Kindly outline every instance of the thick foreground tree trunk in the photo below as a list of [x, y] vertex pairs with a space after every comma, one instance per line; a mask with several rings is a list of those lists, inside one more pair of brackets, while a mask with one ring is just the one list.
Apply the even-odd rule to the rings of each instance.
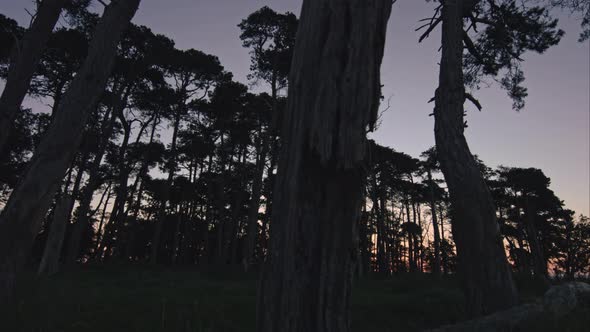
[[105, 9], [103, 17], [97, 26], [89, 49], [88, 56], [63, 98], [58, 108], [58, 113], [35, 152], [20, 183], [12, 194], [0, 217], [0, 303], [6, 301], [13, 291], [17, 273], [25, 262], [49, 204], [67, 168], [71, 163], [80, 142], [87, 118], [89, 114], [98, 101], [104, 89], [113, 64], [118, 42], [138, 7], [140, 0], [118, 0], [110, 3]]
[[29, 88], [31, 79], [35, 71], [43, 51], [56, 23], [58, 20], [63, 7], [67, 0], [43, 0], [39, 6], [34, 20], [22, 39], [15, 47], [12, 51], [12, 58], [5, 87], [0, 98], [0, 154], [3, 153], [7, 140], [14, 125], [14, 121], [24, 98]]
[[456, 243], [460, 272], [464, 280], [467, 299], [467, 307], [471, 315], [476, 316], [507, 308], [517, 303], [517, 294], [509, 266], [507, 262], [503, 244], [496, 218], [496, 211], [493, 200], [468, 146], [464, 133], [464, 110], [465, 92], [463, 76], [463, 6], [473, 2], [464, 0], [445, 0], [443, 4], [442, 49], [439, 83], [435, 98], [435, 131], [436, 145], [443, 173], [449, 188], [452, 211], [452, 224], [453, 236]]
[[366, 134], [367, 128], [372, 129], [378, 111], [380, 92], [380, 70], [385, 40], [386, 27], [392, 4], [391, 0], [304, 0], [289, 85], [289, 98], [283, 125], [283, 139], [274, 195], [270, 250], [259, 288], [257, 323], [260, 332], [321, 331], [349, 332], [351, 287], [358, 247], [357, 227], [361, 212], [365, 175]]

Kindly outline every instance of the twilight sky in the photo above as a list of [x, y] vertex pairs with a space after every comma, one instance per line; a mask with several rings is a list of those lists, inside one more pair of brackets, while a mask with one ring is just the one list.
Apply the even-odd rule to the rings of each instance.
[[[484, 107], [482, 112], [473, 111], [469, 104], [467, 136], [472, 151], [491, 167], [498, 165], [541, 168], [552, 181], [551, 187], [565, 202], [567, 207], [587, 216], [590, 212], [590, 43], [576, 43], [580, 27], [578, 17], [560, 13], [560, 27], [567, 32], [561, 43], [542, 55], [532, 54], [526, 55], [524, 67], [529, 95], [525, 109], [519, 113], [512, 111], [511, 102], [504, 92], [494, 85], [476, 92], [475, 97], [479, 99]], [[378, 142], [415, 157], [434, 144], [432, 111], [433, 105], [426, 102], [432, 97], [437, 83], [440, 33], [439, 28], [422, 44], [416, 43], [420, 32], [414, 32], [419, 20], [432, 14], [432, 4], [419, 0], [397, 0], [389, 24], [387, 44], [382, 70], [383, 95], [390, 100], [390, 108], [385, 114], [380, 129], [372, 135]], [[250, 63], [248, 51], [241, 46], [237, 24], [250, 13], [266, 5], [277, 11], [290, 11], [299, 15], [301, 0], [144, 0], [133, 22], [150, 27], [153, 31], [171, 37], [179, 48], [195, 48], [218, 56], [226, 69], [234, 73], [236, 80], [246, 83]], [[32, 1], [14, 0], [1, 0], [0, 12], [26, 25], [29, 20], [24, 8], [32, 8]]]

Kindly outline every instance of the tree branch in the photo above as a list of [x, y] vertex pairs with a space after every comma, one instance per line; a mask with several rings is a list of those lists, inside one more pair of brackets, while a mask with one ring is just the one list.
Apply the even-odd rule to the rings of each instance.
[[483, 57], [467, 33], [468, 32], [464, 32], [463, 36], [463, 40], [466, 47], [470, 54], [476, 58], [479, 62], [483, 64], [485, 62]]
[[[424, 32], [419, 39], [419, 42], [423, 42], [422, 41], [429, 36], [429, 34], [433, 31], [436, 26], [442, 22], [442, 16], [439, 16], [433, 23], [429, 24], [429, 28]], [[426, 25], [422, 26], [425, 27]]]
[[422, 19], [418, 22], [429, 21], [429, 23], [423, 25], [414, 30], [418, 31], [428, 26], [430, 27], [425, 31], [425, 33], [419, 38], [419, 42], [420, 42], [424, 39], [429, 36], [430, 32], [442, 21], [442, 17], [443, 16], [439, 15], [442, 7], [442, 4], [435, 8], [435, 12], [433, 16], [429, 18]]
[[470, 101], [471, 102], [477, 107], [478, 111], [480, 111], [482, 110], [482, 106], [480, 102], [469, 93], [465, 93], [465, 99]]

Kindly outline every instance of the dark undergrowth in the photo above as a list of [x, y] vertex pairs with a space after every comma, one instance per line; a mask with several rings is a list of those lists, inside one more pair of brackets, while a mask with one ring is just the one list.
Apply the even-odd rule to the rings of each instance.
[[[63, 273], [41, 280], [29, 277], [21, 281], [18, 293], [18, 303], [8, 308], [2, 308], [0, 315], [2, 330], [20, 332], [94, 331], [99, 332], [122, 331], [161, 332], [165, 331], [196, 332], [255, 331], [255, 303], [257, 279], [256, 275], [229, 271], [216, 272], [177, 269], [171, 270], [140, 267], [111, 267], [88, 267], [82, 270]], [[417, 331], [464, 320], [463, 300], [458, 281], [451, 277], [436, 280], [427, 275], [398, 275], [387, 279], [372, 278], [357, 281], [354, 288], [352, 325], [355, 332]], [[558, 322], [530, 322], [525, 328], [531, 331], [588, 331], [590, 312], [577, 312]], [[530, 301], [541, 291], [533, 284], [520, 279], [523, 300]]]

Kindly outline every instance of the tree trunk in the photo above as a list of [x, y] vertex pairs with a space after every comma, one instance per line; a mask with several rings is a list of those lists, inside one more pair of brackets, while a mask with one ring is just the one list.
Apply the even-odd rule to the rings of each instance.
[[89, 152], [86, 150], [80, 158], [80, 162], [71, 195], [67, 194], [70, 180], [69, 176], [64, 187], [64, 195], [59, 198], [58, 208], [63, 208], [60, 206], [69, 203], [65, 207], [67, 210], [54, 215], [50, 231], [38, 272], [39, 275], [52, 275], [58, 272], [59, 268], [59, 260], [61, 255], [63, 242], [65, 238], [66, 229], [69, 223], [72, 211], [75, 201], [75, 196], [79, 190], [83, 175], [85, 171], [87, 157]]
[[[138, 225], [138, 219], [141, 206], [144, 188], [144, 182], [149, 170], [148, 160], [144, 159], [142, 163], [132, 190], [129, 203], [132, 214], [129, 227], [130, 234], [126, 244], [126, 250], [127, 256], [130, 256], [132, 251], [135, 246], [136, 238], [136, 233]], [[156, 130], [159, 123], [159, 118], [156, 114], [153, 119], [148, 146], [152, 144], [154, 139]], [[137, 197], [133, 203], [133, 193], [137, 190]]]
[[525, 206], [525, 220], [528, 239], [530, 249], [533, 261], [534, 278], [540, 281], [545, 287], [549, 288], [550, 283], [547, 277], [547, 265], [545, 261], [540, 241], [539, 240], [538, 233], [535, 224], [535, 218], [536, 212], [533, 204], [528, 196], [524, 196]]
[[105, 227], [105, 231], [100, 251], [104, 255], [95, 258], [105, 260], [111, 257], [116, 238], [122, 235], [118, 228], [123, 226], [124, 212], [127, 201], [129, 173], [132, 171], [126, 160], [126, 156], [132, 129], [131, 123], [126, 120], [123, 112], [126, 107], [126, 99], [128, 95], [126, 94], [120, 105], [115, 110], [116, 114], [119, 119], [124, 131], [124, 136], [118, 154], [118, 183], [115, 200], [113, 206], [109, 219]]
[[101, 216], [97, 230], [95, 244], [93, 252], [93, 257], [97, 257], [100, 256], [99, 249], [100, 251], [100, 246], [102, 239], [103, 227], [104, 221], [106, 217], [107, 209], [112, 192], [111, 188], [111, 184], [110, 182], [108, 186], [105, 190], [107, 191], [107, 195], [106, 200], [101, 213]]
[[433, 230], [434, 238], [434, 256], [433, 269], [432, 273], [436, 276], [440, 276], [441, 270], [440, 244], [441, 243], [438, 222], [434, 192], [434, 184], [431, 171], [428, 169], [428, 182], [430, 191], [429, 192], [429, 199], [431, 214]]
[[42, 259], [38, 271], [38, 275], [52, 275], [58, 272], [59, 268], [59, 261], [66, 228], [74, 201], [73, 197], [65, 193], [59, 200], [50, 229], [49, 235], [45, 247]]
[[376, 256], [378, 272], [379, 274], [386, 275], [388, 271], [387, 267], [386, 254], [386, 239], [385, 220], [385, 216], [379, 202], [378, 195], [379, 190], [376, 178], [376, 173], [371, 177], [373, 190], [371, 196], [372, 204], [372, 214], [376, 222], [377, 234], [377, 249]]
[[457, 249], [459, 268], [463, 278], [467, 297], [467, 308], [471, 315], [486, 314], [513, 306], [517, 301], [517, 294], [505, 253], [496, 217], [496, 210], [491, 195], [470, 151], [464, 135], [464, 110], [465, 92], [463, 76], [463, 20], [464, 4], [473, 3], [462, 0], [447, 0], [443, 2], [442, 49], [439, 84], [435, 97], [435, 129], [436, 147], [439, 154], [441, 169], [448, 185], [452, 207], [452, 227]]
[[5, 87], [0, 98], [0, 154], [2, 153], [13, 126], [23, 100], [28, 91], [32, 77], [36, 69], [45, 47], [60, 16], [61, 11], [67, 0], [43, 0], [40, 4], [34, 19], [30, 27], [25, 34], [22, 40], [17, 43], [12, 51], [12, 56]]
[[408, 249], [407, 247], [408, 255], [408, 268], [410, 272], [415, 272], [416, 268], [414, 253], [415, 253], [414, 246], [414, 236], [413, 231], [410, 226], [411, 222], [409, 207], [409, 199], [406, 197], [404, 202], [407, 220], [406, 221], [406, 228], [408, 240]]
[[140, 0], [129, 0], [125, 1], [113, 1], [106, 7], [103, 17], [97, 26], [85, 61], [62, 100], [56, 117], [37, 148], [19, 185], [13, 192], [0, 217], [0, 302], [6, 301], [13, 291], [16, 275], [26, 260], [34, 240], [39, 230], [41, 221], [65, 171], [70, 164], [79, 145], [88, 115], [99, 100], [105, 86], [113, 64], [118, 42], [138, 7]]
[[174, 176], [176, 168], [176, 149], [177, 139], [181, 117], [180, 116], [180, 111], [178, 108], [175, 115], [173, 134], [171, 144], [170, 159], [168, 163], [168, 175], [166, 185], [164, 190], [162, 202], [154, 222], [154, 229], [151, 249], [150, 264], [157, 264], [163, 224], [166, 216], [166, 209], [170, 193], [170, 190], [173, 184]]
[[281, 153], [274, 192], [270, 250], [262, 277], [258, 297], [258, 332], [293, 331], [350, 331], [351, 286], [358, 245], [357, 225], [364, 194], [366, 139], [366, 128], [372, 129], [378, 111], [380, 92], [380, 68], [385, 40], [386, 27], [392, 4], [391, 0], [304, 0], [290, 78], [288, 104], [283, 124]]
[[101, 162], [103, 157], [116, 120], [116, 112], [106, 113], [104, 121], [101, 140], [99, 148], [95, 155], [89, 170], [89, 179], [80, 196], [80, 201], [77, 220], [73, 225], [68, 244], [65, 261], [66, 267], [73, 265], [76, 261], [80, 254], [80, 247], [83, 235], [88, 226], [90, 219], [90, 206], [94, 193], [100, 184], [100, 176], [99, 171]]
[[442, 271], [445, 276], [449, 273], [448, 268], [449, 264], [448, 263], [448, 259], [446, 247], [444, 246], [446, 242], [445, 237], [445, 230], [444, 225], [445, 221], [445, 217], [443, 213], [443, 209], [442, 204], [439, 204], [439, 217], [440, 221], [441, 241], [441, 257]]
[[390, 275], [391, 269], [390, 261], [388, 259], [390, 251], [389, 240], [389, 230], [387, 209], [386, 190], [384, 187], [379, 190], [380, 195], [379, 202], [379, 221], [377, 221], [381, 224], [382, 242], [382, 251], [380, 266], [380, 273], [384, 275]]
[[245, 243], [247, 244], [244, 253], [244, 264], [246, 269], [256, 261], [255, 253], [256, 241], [258, 238], [258, 225], [260, 204], [264, 171], [266, 164], [266, 155], [268, 154], [269, 142], [265, 142], [267, 134], [263, 134], [264, 138], [261, 141], [260, 151], [256, 165], [256, 176], [252, 185], [252, 194], [248, 214], [247, 235]]

